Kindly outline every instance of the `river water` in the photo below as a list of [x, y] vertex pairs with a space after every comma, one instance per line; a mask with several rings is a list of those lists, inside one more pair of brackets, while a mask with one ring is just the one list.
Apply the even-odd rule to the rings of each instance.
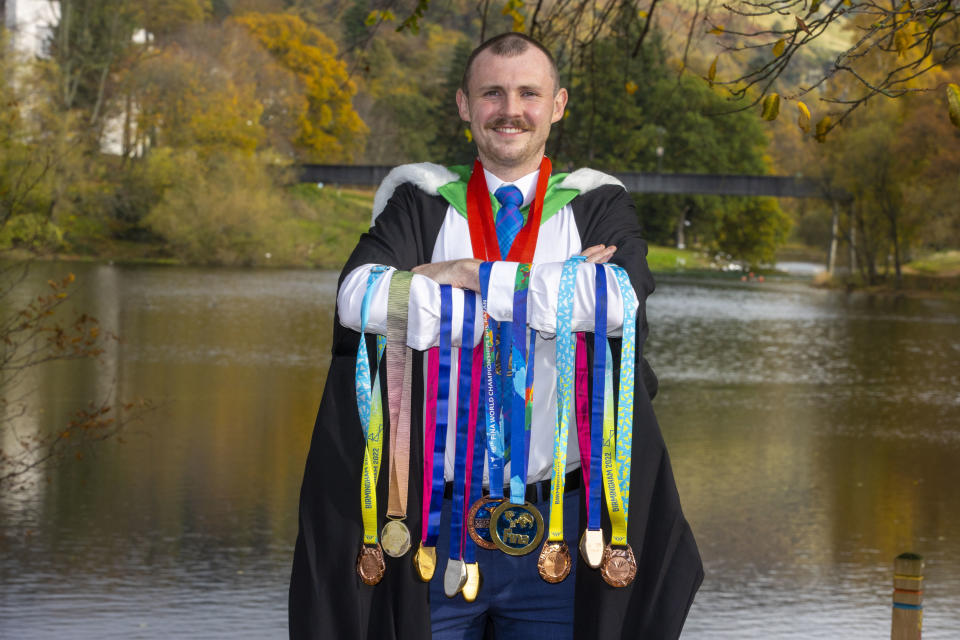
[[[707, 576], [688, 617], [683, 638], [880, 638], [889, 636], [893, 557], [906, 550], [926, 556], [924, 634], [928, 640], [960, 638], [960, 303], [888, 298], [816, 290], [797, 280], [757, 282], [663, 277], [649, 303], [651, 333], [647, 353], [662, 382], [654, 404], [669, 448], [684, 509], [701, 549]], [[286, 635], [286, 592], [301, 472], [327, 368], [337, 274], [313, 271], [265, 271], [43, 264], [30, 276], [40, 282], [73, 269], [79, 277], [75, 303], [120, 336], [96, 364], [77, 362], [32, 371], [25, 382], [34, 392], [34, 408], [16, 423], [20, 435], [60, 425], [76, 407], [94, 398], [148, 398], [156, 406], [120, 440], [101, 444], [81, 458], [39, 472], [25, 491], [0, 496], [0, 638], [280, 638]]]

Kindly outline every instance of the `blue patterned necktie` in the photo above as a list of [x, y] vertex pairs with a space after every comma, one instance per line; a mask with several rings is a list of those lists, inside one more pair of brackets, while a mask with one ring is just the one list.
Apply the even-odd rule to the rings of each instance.
[[501, 259], [506, 259], [514, 240], [524, 224], [524, 220], [519, 208], [523, 201], [523, 195], [515, 185], [504, 185], [497, 189], [494, 194], [501, 206], [497, 214], [496, 223], [496, 230]]

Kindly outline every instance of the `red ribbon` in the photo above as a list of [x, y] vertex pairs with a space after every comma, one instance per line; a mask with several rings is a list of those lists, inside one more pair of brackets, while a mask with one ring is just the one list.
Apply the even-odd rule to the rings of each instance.
[[468, 222], [474, 258], [487, 261], [503, 260], [524, 263], [532, 263], [537, 241], [545, 195], [552, 170], [552, 164], [545, 155], [541, 161], [535, 197], [530, 209], [526, 224], [521, 229], [513, 243], [508, 255], [504, 257], [500, 253], [491, 203], [482, 165], [477, 159], [468, 184], [467, 202]]

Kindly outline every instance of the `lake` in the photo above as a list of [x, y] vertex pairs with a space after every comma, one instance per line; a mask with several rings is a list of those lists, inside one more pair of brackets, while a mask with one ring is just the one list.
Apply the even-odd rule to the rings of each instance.
[[[707, 575], [687, 620], [684, 639], [889, 637], [893, 557], [907, 550], [926, 556], [924, 638], [960, 638], [960, 311], [960, 302], [872, 296], [817, 290], [796, 279], [757, 281], [662, 276], [648, 306], [651, 328], [646, 354], [661, 378], [660, 392], [654, 403], [672, 460], [684, 509], [699, 544]], [[78, 277], [74, 303], [120, 336], [97, 362], [72, 362], [30, 371], [26, 383], [34, 391], [32, 411], [16, 422], [20, 434], [50, 429], [92, 398], [149, 399], [155, 406], [119, 440], [100, 444], [78, 459], [38, 471], [28, 491], [0, 496], [0, 637], [9, 638], [286, 638], [286, 598], [301, 473], [329, 361], [337, 273], [305, 270], [239, 270], [44, 264], [30, 275], [40, 283], [74, 270]]]

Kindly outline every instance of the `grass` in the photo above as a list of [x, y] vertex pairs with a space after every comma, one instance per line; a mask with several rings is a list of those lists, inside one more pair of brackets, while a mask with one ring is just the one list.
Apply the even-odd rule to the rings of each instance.
[[929, 276], [942, 277], [955, 277], [960, 276], [960, 250], [948, 250], [934, 253], [909, 263], [903, 269], [905, 273]]
[[710, 260], [698, 251], [650, 245], [647, 259], [650, 270], [656, 273], [666, 273], [686, 271], [713, 270]]

